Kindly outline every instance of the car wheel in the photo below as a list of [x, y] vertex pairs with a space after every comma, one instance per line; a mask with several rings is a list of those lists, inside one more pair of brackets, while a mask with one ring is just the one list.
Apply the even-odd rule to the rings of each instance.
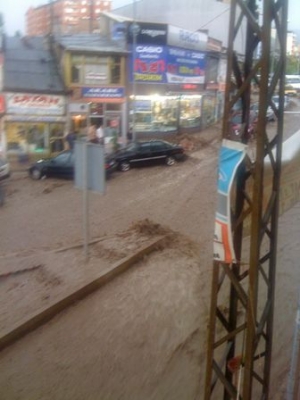
[[37, 180], [41, 179], [42, 175], [42, 171], [36, 168], [35, 168], [31, 171], [31, 175], [30, 173], [32, 179]]
[[166, 159], [166, 164], [169, 166], [171, 166], [175, 164], [175, 162], [176, 162], [174, 157], [170, 156], [169, 155]]
[[123, 172], [125, 172], [129, 170], [130, 168], [130, 163], [127, 161], [122, 161], [120, 164], [120, 170]]

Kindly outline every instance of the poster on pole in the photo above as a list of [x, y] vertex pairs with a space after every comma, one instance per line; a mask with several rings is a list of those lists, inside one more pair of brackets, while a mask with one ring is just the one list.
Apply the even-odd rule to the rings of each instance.
[[217, 202], [217, 207], [215, 221], [214, 244], [214, 260], [226, 263], [234, 263], [236, 260], [233, 244], [231, 221], [231, 213], [230, 194], [233, 182], [238, 168], [246, 154], [246, 145], [236, 142], [224, 139], [220, 150], [219, 157], [218, 183]]

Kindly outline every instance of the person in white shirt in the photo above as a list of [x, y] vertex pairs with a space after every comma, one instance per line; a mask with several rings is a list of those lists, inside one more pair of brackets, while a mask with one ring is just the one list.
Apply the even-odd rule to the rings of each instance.
[[104, 142], [104, 131], [102, 125], [99, 125], [96, 131], [96, 135], [98, 140], [100, 144], [103, 144]]

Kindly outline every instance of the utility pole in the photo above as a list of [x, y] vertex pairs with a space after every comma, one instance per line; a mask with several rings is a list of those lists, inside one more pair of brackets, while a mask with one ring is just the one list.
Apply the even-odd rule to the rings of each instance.
[[133, 42], [132, 49], [132, 72], [133, 76], [132, 91], [132, 139], [134, 143], [136, 140], [136, 87], [135, 66], [136, 53], [137, 37], [138, 31], [138, 27], [136, 22], [137, 16], [136, 4], [136, 0], [133, 0], [133, 14], [132, 33], [133, 39], [132, 44]]
[[[254, 161], [247, 157], [239, 166], [236, 175], [234, 189], [231, 193], [230, 204], [231, 235], [236, 258], [231, 262], [215, 259], [213, 267], [211, 301], [208, 331], [206, 375], [204, 400], [265, 400], [270, 399], [270, 381], [272, 346], [278, 218], [282, 139], [283, 131], [283, 109], [286, 49], [287, 6], [288, 0], [231, 0], [228, 48], [228, 66], [225, 99], [225, 106], [222, 137], [230, 141], [253, 146], [249, 139], [250, 106], [253, 80], [259, 85], [259, 110], [255, 142], [256, 157]], [[240, 138], [232, 136], [230, 121], [235, 103], [242, 102], [242, 115], [243, 129]], [[272, 22], [275, 27], [279, 48], [279, 59], [270, 83], [269, 78], [271, 67], [271, 34]], [[268, 132], [266, 114], [268, 106], [272, 107], [277, 117], [276, 135], [272, 135]], [[237, 37], [245, 37], [246, 31], [246, 38], [243, 49], [244, 59], [241, 63], [236, 49]], [[278, 110], [273, 103], [272, 98], [276, 87], [279, 87], [280, 103]], [[264, 168], [265, 159], [271, 163], [271, 176], [267, 177]], [[255, 50], [261, 45], [261, 53], [254, 58]], [[258, 6], [262, 6], [262, 20], [258, 16]], [[270, 191], [265, 190], [266, 182], [270, 183]], [[246, 236], [250, 237], [248, 248], [245, 240]]]

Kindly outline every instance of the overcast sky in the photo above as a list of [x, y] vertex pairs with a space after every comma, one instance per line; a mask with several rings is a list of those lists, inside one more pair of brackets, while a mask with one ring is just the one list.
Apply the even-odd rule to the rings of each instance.
[[[4, 15], [5, 26], [5, 30], [8, 35], [12, 35], [18, 30], [24, 33], [25, 29], [25, 14], [28, 8], [31, 6], [35, 7], [39, 5], [46, 4], [49, 0], [0, 0], [0, 10]], [[289, 0], [289, 22], [288, 29], [295, 31], [295, 30], [300, 31], [300, 0]], [[134, 0], [113, 0], [112, 2], [113, 8], [119, 7], [125, 4], [133, 3]]]

